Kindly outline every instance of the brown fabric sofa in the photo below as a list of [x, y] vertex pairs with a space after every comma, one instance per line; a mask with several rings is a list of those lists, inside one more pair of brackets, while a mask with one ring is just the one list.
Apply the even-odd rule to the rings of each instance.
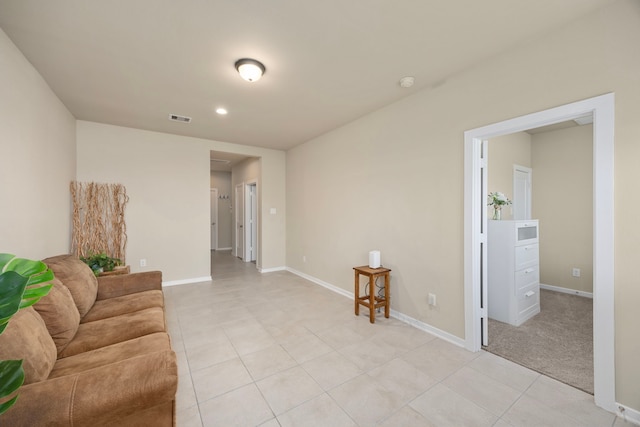
[[178, 380], [176, 359], [166, 329], [161, 272], [149, 272], [96, 278], [89, 267], [72, 255], [62, 255], [43, 260], [54, 272], [56, 280], [49, 294], [32, 307], [20, 310], [12, 319], [0, 339], [0, 360], [24, 359], [25, 383], [20, 389], [17, 403], [0, 418], [0, 426], [175, 426], [175, 398]]

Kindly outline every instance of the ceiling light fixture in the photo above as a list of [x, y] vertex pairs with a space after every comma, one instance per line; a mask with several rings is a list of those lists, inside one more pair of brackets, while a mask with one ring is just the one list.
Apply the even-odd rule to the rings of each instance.
[[254, 82], [260, 79], [266, 70], [265, 66], [263, 64], [256, 60], [248, 58], [244, 58], [237, 61], [236, 60], [235, 67], [240, 75], [243, 79], [250, 82]]
[[215, 110], [216, 113], [220, 115], [224, 115], [228, 114], [228, 111], [224, 108], [220, 107]]

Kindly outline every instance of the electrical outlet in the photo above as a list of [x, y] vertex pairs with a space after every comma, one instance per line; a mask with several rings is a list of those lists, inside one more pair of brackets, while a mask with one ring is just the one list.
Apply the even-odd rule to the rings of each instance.
[[146, 267], [147, 265], [147, 260], [145, 259], [140, 259], [140, 263], [139, 261], [140, 267]]
[[306, 255], [303, 255], [302, 259], [303, 263], [306, 263]]
[[428, 304], [432, 306], [436, 306], [436, 295], [431, 293], [429, 293], [428, 296]]
[[575, 277], [579, 277], [581, 276], [581, 272], [579, 268], [573, 268], [572, 271], [572, 276]]

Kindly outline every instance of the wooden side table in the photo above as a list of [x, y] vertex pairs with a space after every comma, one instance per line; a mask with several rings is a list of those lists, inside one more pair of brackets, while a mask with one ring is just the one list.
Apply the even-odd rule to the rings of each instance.
[[[390, 278], [389, 274], [391, 270], [387, 268], [371, 268], [368, 266], [362, 266], [360, 267], [354, 267], [355, 275], [355, 315], [359, 316], [359, 306], [362, 305], [369, 308], [370, 313], [370, 323], [375, 323], [375, 309], [381, 307], [385, 306], [385, 317], [389, 319], [390, 299], [390, 289], [389, 291]], [[364, 296], [360, 296], [360, 274], [369, 277], [369, 294]], [[384, 276], [384, 297], [375, 296], [375, 282], [377, 277]]]

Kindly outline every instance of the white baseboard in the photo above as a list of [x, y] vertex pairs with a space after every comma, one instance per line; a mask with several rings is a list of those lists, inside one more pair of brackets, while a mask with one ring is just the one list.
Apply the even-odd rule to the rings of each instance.
[[187, 284], [204, 282], [213, 280], [211, 276], [204, 276], [202, 277], [195, 278], [169, 281], [164, 282], [163, 281], [162, 286], [166, 287]]
[[326, 288], [332, 291], [349, 298], [352, 299], [354, 298], [354, 293], [350, 292], [324, 281], [289, 267], [286, 267], [286, 270], [301, 277]]
[[616, 411], [616, 415], [624, 420], [629, 423], [636, 425], [640, 425], [640, 411], [634, 409], [618, 403], [616, 403], [618, 410]]
[[580, 291], [572, 289], [543, 284], [541, 283], [539, 288], [547, 290], [579, 296], [588, 298], [593, 299], [593, 294], [588, 292]]
[[261, 268], [258, 268], [259, 272], [262, 273], [266, 273], [280, 271], [286, 270], [287, 268], [283, 266], [279, 266], [281, 267], [265, 268], [266, 269]]
[[[416, 328], [429, 333], [435, 336], [460, 347], [464, 348], [465, 344], [465, 340], [427, 324], [395, 310], [391, 309], [389, 315]], [[319, 285], [350, 299], [355, 298], [353, 293], [309, 275], [289, 267], [287, 267], [286, 270]]]
[[416, 328], [429, 333], [437, 337], [460, 347], [465, 348], [465, 340], [449, 333], [441, 330], [430, 325], [399, 312], [394, 310], [390, 310], [390, 315], [395, 318], [408, 324]]

